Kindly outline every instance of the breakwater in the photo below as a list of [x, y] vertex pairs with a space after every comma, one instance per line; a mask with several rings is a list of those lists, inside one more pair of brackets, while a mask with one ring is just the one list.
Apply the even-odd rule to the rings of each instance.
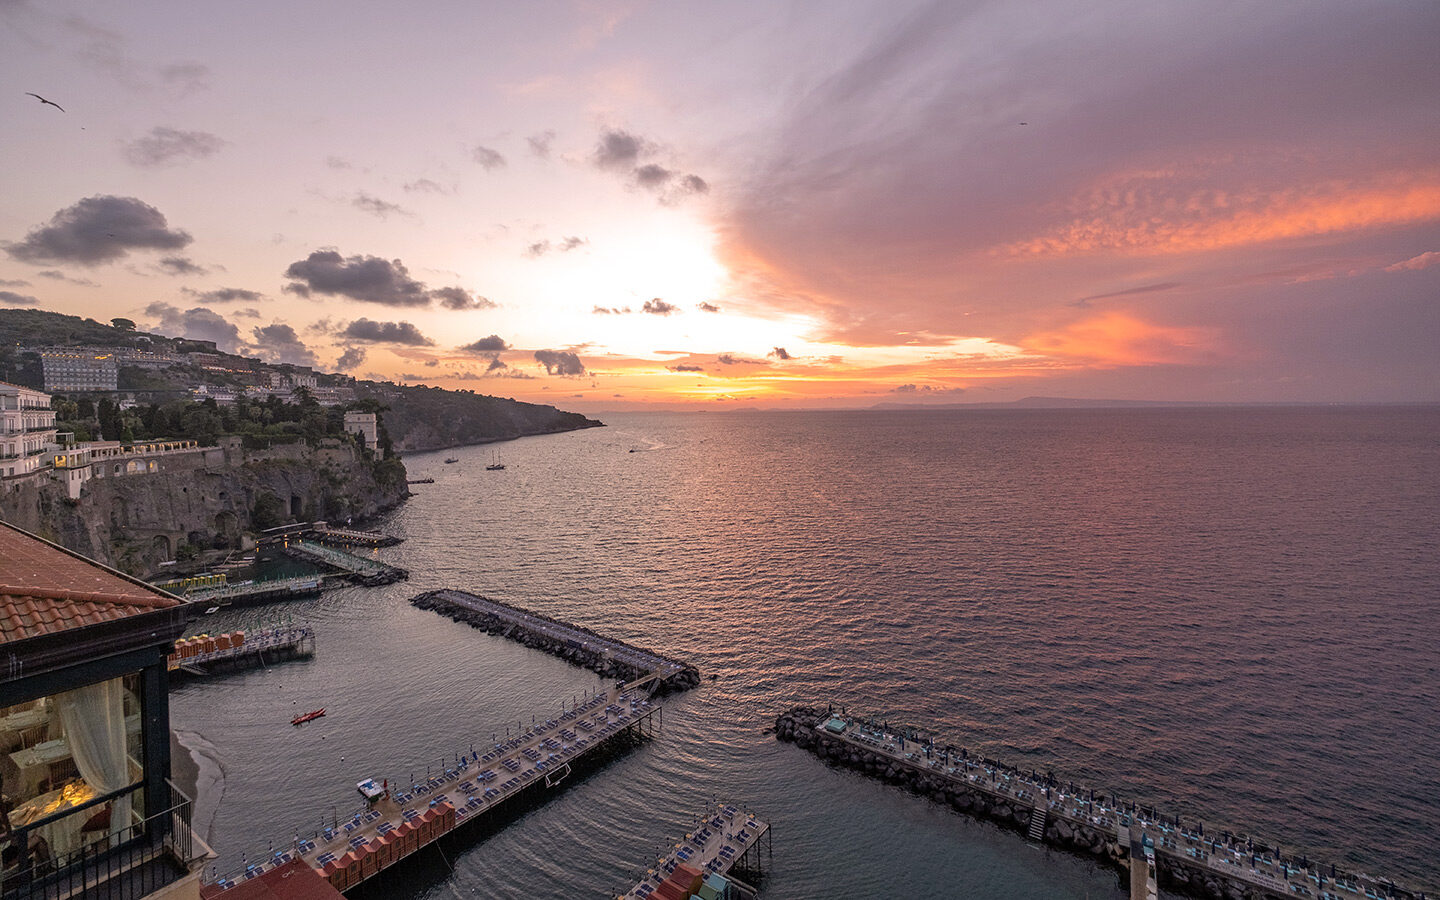
[[1022, 771], [988, 758], [972, 758], [966, 749], [935, 742], [935, 737], [917, 730], [863, 720], [815, 707], [795, 707], [776, 718], [775, 731], [778, 740], [792, 742], [830, 763], [902, 787], [963, 812], [1027, 834], [1033, 839], [1128, 869], [1134, 846], [1152, 851], [1159, 884], [1165, 889], [1211, 900], [1275, 900], [1297, 896], [1317, 896], [1325, 900], [1346, 895], [1403, 900], [1425, 900], [1425, 895], [1370, 875], [1349, 873], [1228, 832], [1206, 834], [1202, 823], [1187, 823], [1115, 797], [1058, 781], [1053, 775]]
[[462, 591], [448, 589], [423, 593], [412, 598], [410, 602], [418, 608], [432, 611], [547, 653], [598, 673], [603, 677], [635, 682], [654, 677], [657, 695], [686, 690], [699, 684], [700, 674], [695, 666], [599, 634], [589, 629], [499, 601]]

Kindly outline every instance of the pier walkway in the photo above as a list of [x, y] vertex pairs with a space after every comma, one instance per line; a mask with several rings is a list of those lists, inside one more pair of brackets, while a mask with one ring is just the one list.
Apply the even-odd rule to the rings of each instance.
[[185, 592], [184, 597], [198, 608], [213, 605], [239, 605], [270, 602], [276, 600], [317, 595], [323, 589], [323, 577], [311, 575], [287, 578], [240, 582], [210, 587], [194, 588]]
[[1287, 858], [1271, 848], [1226, 833], [1207, 835], [1203, 827], [1181, 826], [1175, 818], [1110, 798], [1041, 776], [1029, 775], [991, 760], [973, 760], [964, 749], [936, 747], [933, 740], [913, 740], [913, 732], [832, 713], [809, 725], [814, 736], [824, 741], [839, 741], [901, 769], [905, 769], [985, 795], [1016, 808], [1043, 805], [1051, 822], [1097, 831], [1116, 843], [1127, 833], [1129, 842], [1153, 851], [1153, 859], [1242, 885], [1259, 895], [1316, 897], [1323, 900], [1358, 898], [1416, 898], [1422, 895], [1373, 876], [1340, 872], [1305, 858]]
[[231, 876], [217, 878], [205, 897], [224, 897], [225, 890], [299, 858], [341, 891], [350, 889], [448, 833], [464, 828], [529, 791], [557, 787], [569, 777], [572, 766], [623, 739], [643, 737], [659, 710], [648, 699], [615, 686], [551, 720], [540, 723], [486, 752], [459, 756], [451, 767], [423, 782], [410, 785], [365, 781], [356, 786], [369, 798], [365, 808], [306, 838], [301, 838]]
[[[686, 897], [697, 895], [708, 900], [738, 900], [755, 895], [753, 889], [733, 877], [727, 877], [734, 867], [746, 872], [758, 872], [762, 868], [760, 856], [762, 839], [768, 849], [771, 832], [768, 824], [730, 804], [721, 803], [716, 805], [682, 841], [677, 843], [635, 886], [615, 900], [656, 900], [673, 896]], [[676, 885], [675, 889], [663, 888], [667, 882]]]
[[282, 550], [287, 555], [320, 565], [343, 574], [346, 578], [360, 584], [372, 586], [392, 583], [409, 578], [408, 570], [339, 550], [314, 542], [301, 540], [286, 544]]

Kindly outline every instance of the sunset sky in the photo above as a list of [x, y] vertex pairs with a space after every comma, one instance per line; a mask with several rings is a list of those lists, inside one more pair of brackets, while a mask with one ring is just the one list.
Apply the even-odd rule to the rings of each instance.
[[82, 3], [0, 0], [0, 306], [30, 306], [215, 341], [225, 350], [370, 378], [464, 388], [590, 412], [641, 407], [820, 407], [1000, 401], [1032, 396], [1219, 401], [1438, 401], [1440, 390], [1440, 3], [1348, 0], [1013, 2], [425, 2]]

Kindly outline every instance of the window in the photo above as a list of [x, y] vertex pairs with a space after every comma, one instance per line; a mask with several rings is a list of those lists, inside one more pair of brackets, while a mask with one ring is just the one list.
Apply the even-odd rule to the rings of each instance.
[[139, 675], [134, 674], [0, 709], [0, 849], [6, 871], [20, 864], [22, 838], [32, 865], [52, 865], [96, 843], [122, 841], [143, 818], [142, 710], [139, 695]]

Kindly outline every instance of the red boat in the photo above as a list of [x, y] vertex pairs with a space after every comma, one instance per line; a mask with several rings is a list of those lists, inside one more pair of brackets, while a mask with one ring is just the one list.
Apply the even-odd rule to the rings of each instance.
[[320, 709], [305, 713], [296, 717], [292, 720], [292, 725], [300, 725], [321, 717], [325, 716], [325, 707]]

